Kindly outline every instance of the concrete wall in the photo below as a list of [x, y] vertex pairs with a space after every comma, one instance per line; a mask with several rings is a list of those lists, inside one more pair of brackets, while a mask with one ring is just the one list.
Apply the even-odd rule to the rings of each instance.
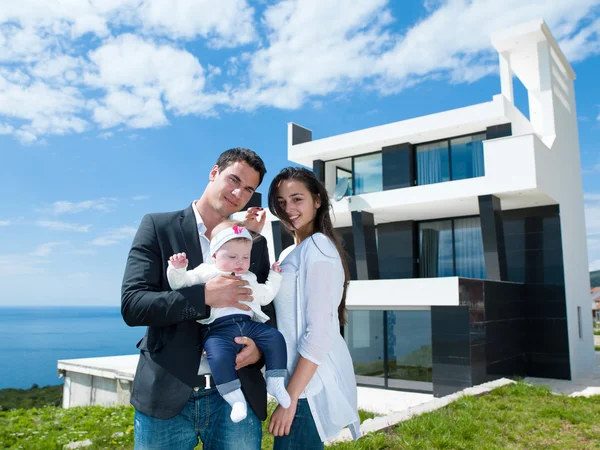
[[127, 380], [108, 378], [70, 371], [65, 372], [65, 381], [63, 387], [63, 408], [92, 405], [112, 406], [113, 405], [129, 405], [131, 392], [132, 383]]

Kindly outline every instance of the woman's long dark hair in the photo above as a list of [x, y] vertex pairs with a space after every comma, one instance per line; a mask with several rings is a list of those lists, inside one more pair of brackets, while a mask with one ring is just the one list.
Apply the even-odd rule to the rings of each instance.
[[344, 270], [345, 278], [342, 297], [338, 310], [338, 314], [340, 325], [346, 325], [346, 309], [345, 304], [347, 288], [350, 280], [350, 275], [346, 255], [332, 223], [329, 210], [331, 206], [328, 194], [323, 183], [318, 180], [312, 171], [304, 168], [292, 167], [287, 167], [282, 170], [273, 180], [269, 188], [268, 199], [269, 210], [283, 222], [287, 223], [291, 223], [289, 217], [279, 204], [278, 199], [278, 187], [282, 181], [295, 180], [303, 183], [312, 196], [313, 201], [320, 201], [320, 206], [317, 210], [313, 226], [313, 234], [318, 232], [322, 233], [332, 240], [340, 256]]

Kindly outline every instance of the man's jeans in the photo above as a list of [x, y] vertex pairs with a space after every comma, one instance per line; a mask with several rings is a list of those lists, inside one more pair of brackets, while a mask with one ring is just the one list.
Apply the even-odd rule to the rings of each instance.
[[324, 444], [321, 440], [307, 400], [299, 398], [295, 415], [292, 424], [289, 435], [274, 438], [274, 443], [273, 450], [320, 450], [324, 449]]
[[203, 450], [260, 450], [261, 446], [262, 432], [261, 422], [249, 406], [247, 418], [238, 423], [233, 423], [230, 418], [231, 408], [223, 399], [216, 388], [193, 391], [188, 402], [180, 414], [171, 419], [165, 420], [150, 417], [136, 410], [134, 420], [134, 450], [192, 450], [198, 443], [200, 438], [203, 443]]

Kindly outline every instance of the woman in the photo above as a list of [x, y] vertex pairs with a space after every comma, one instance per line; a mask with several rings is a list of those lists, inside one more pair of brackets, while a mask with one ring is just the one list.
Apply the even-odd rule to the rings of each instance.
[[292, 402], [288, 409], [278, 406], [271, 418], [269, 430], [275, 437], [274, 449], [324, 449], [324, 441], [336, 436], [348, 424], [355, 440], [360, 436], [360, 425], [357, 407], [357, 390], [351, 357], [339, 328], [345, 323], [345, 297], [349, 274], [340, 244], [335, 237], [329, 211], [330, 204], [324, 185], [307, 169], [290, 167], [283, 170], [274, 178], [269, 190], [269, 208], [294, 235], [296, 244], [282, 252], [280, 260], [283, 277], [279, 293], [274, 300], [279, 330], [285, 338], [288, 354], [288, 372], [291, 376], [287, 386]]

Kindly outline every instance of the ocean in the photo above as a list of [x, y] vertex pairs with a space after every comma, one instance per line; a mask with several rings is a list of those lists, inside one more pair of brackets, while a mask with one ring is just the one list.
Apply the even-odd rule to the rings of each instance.
[[145, 333], [146, 327], [128, 327], [122, 319], [119, 307], [72, 307], [31, 307], [27, 308], [7, 307], [0, 307], [0, 388], [30, 388], [34, 383], [40, 386], [62, 384], [63, 380], [57, 377], [57, 360], [131, 354], [139, 353], [135, 345]]

